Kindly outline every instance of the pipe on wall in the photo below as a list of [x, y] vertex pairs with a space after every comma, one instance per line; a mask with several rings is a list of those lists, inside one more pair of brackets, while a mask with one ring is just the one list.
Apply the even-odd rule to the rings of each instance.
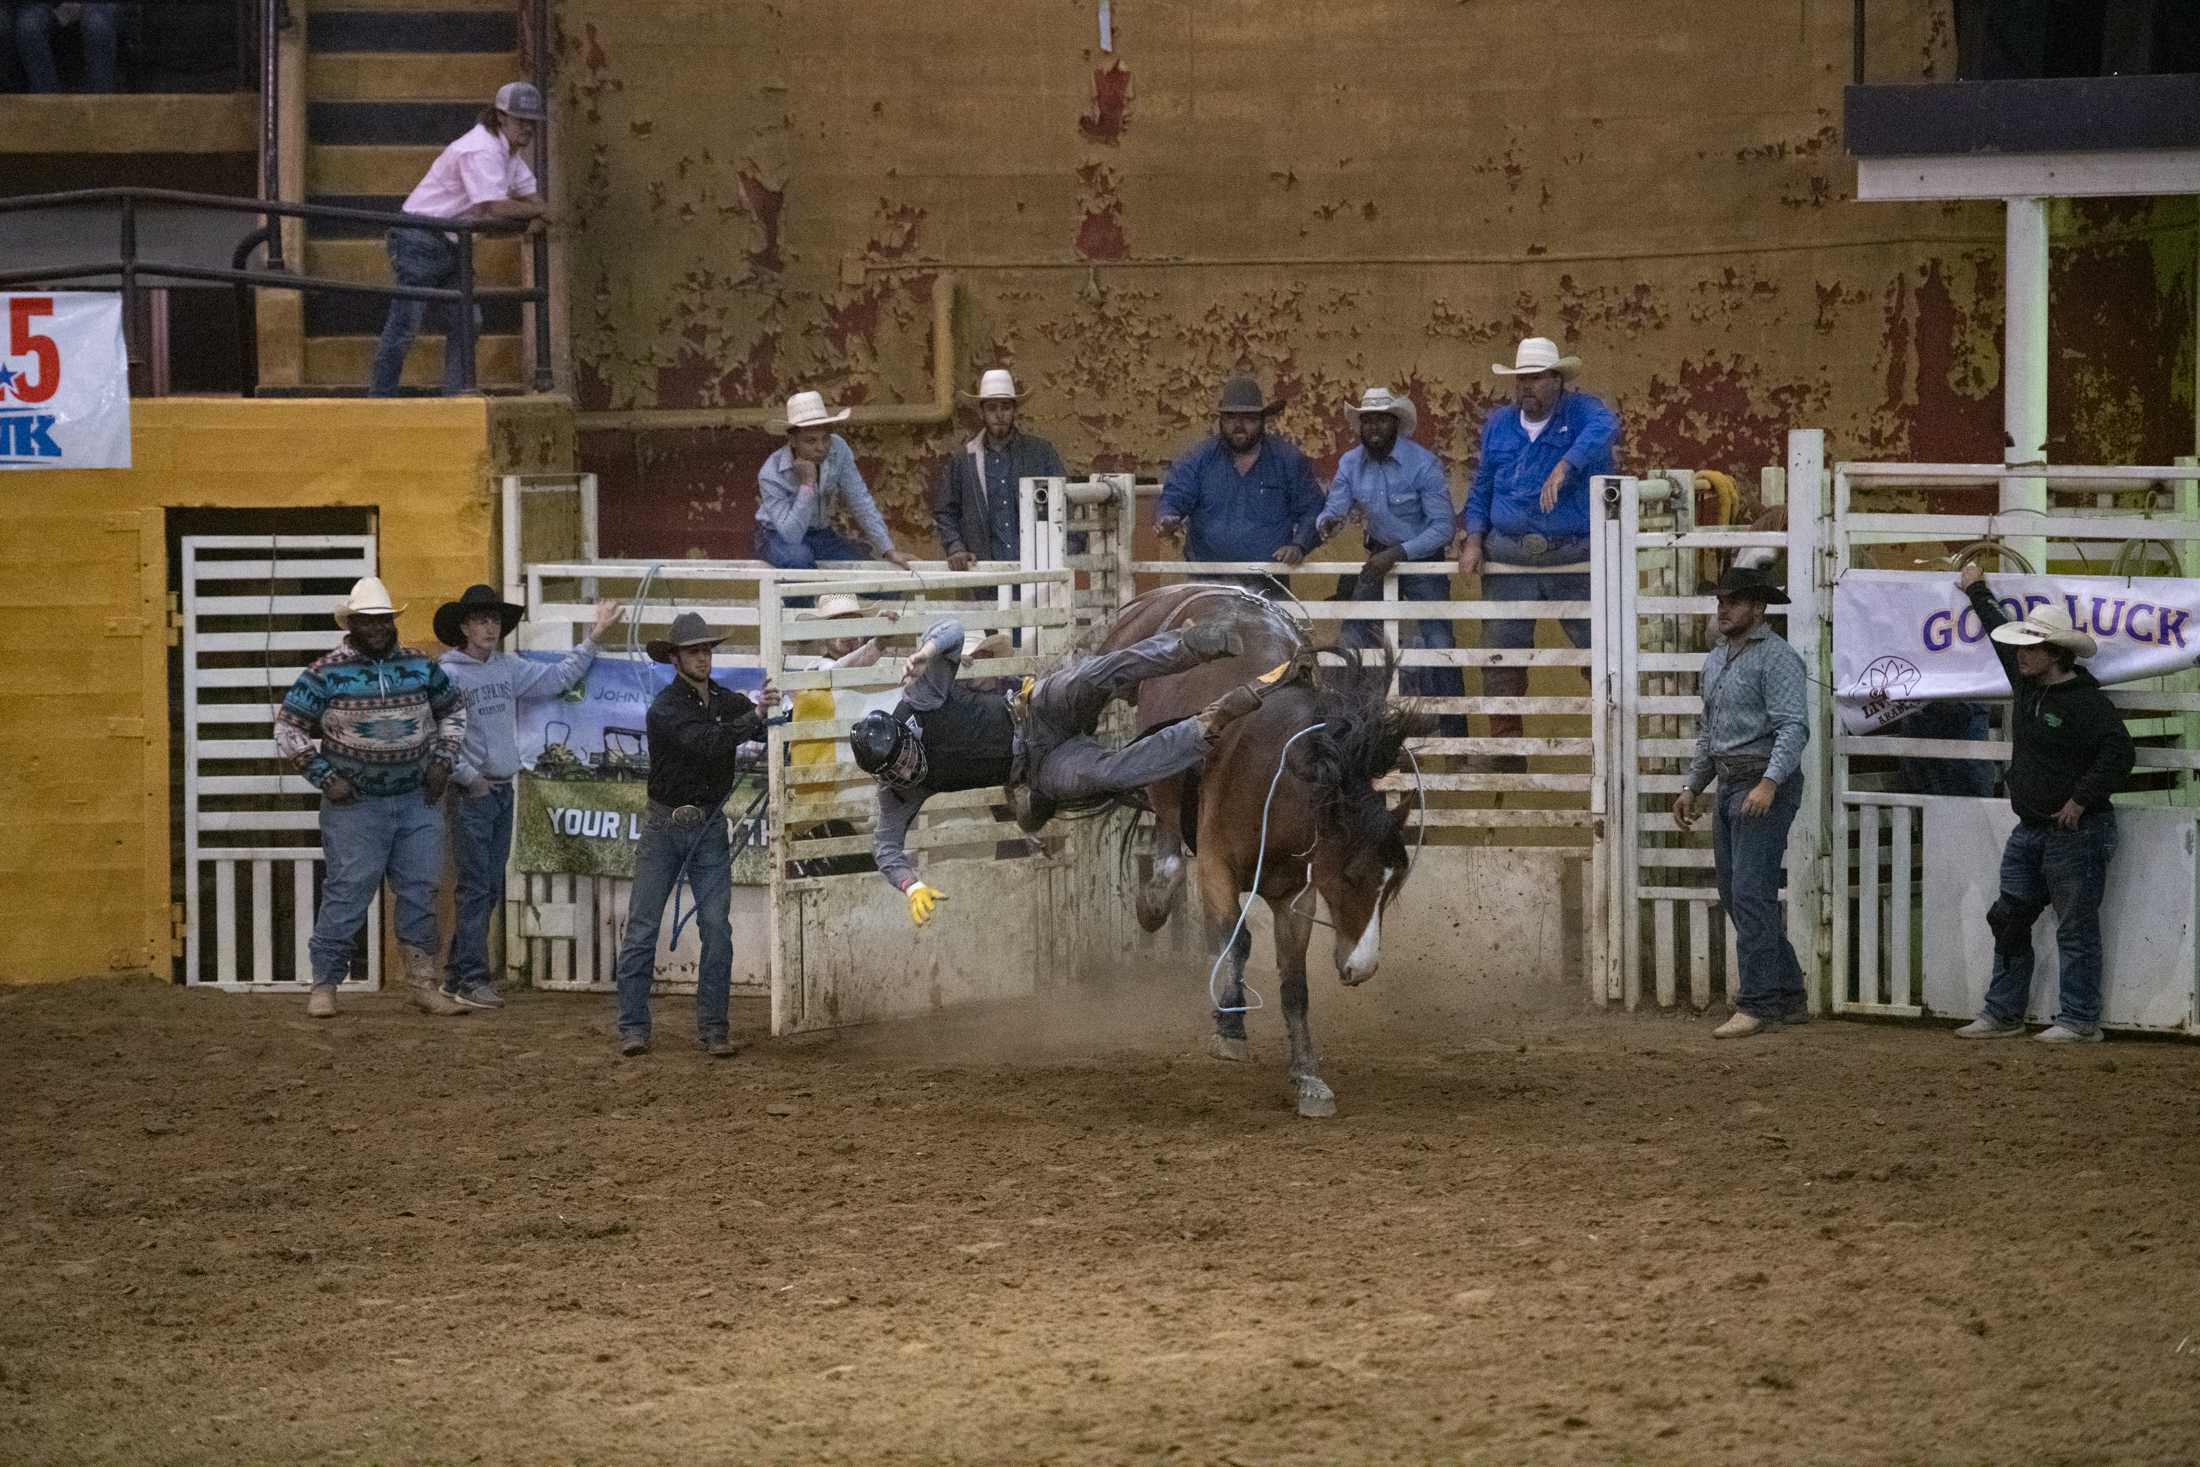
[[[953, 335], [953, 317], [957, 280], [952, 272], [941, 272], [932, 282], [933, 393], [931, 402], [853, 407], [849, 421], [854, 426], [932, 426], [950, 422], [954, 413], [956, 356]], [[783, 416], [783, 405], [770, 406], [684, 409], [655, 408], [585, 411], [575, 414], [576, 428], [582, 431], [612, 429], [655, 431], [690, 429], [770, 429]]]

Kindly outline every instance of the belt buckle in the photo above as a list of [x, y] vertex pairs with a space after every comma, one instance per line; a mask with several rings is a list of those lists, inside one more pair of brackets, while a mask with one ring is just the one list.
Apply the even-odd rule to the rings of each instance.
[[699, 805], [685, 804], [674, 809], [670, 817], [670, 823], [673, 828], [683, 830], [693, 829], [703, 823], [704, 811]]
[[1521, 545], [1526, 554], [1532, 557], [1539, 557], [1547, 554], [1550, 548], [1550, 542], [1546, 536], [1532, 532], [1521, 536]]

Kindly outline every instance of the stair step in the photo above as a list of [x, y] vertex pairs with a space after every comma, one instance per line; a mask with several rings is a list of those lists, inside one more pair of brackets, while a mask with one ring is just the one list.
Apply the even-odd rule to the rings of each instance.
[[477, 122], [477, 115], [489, 98], [476, 101], [309, 101], [307, 108], [307, 140], [315, 145], [432, 145], [440, 148], [468, 131]]
[[[363, 283], [385, 284], [391, 279], [386, 246], [380, 238], [335, 240], [310, 239], [306, 246], [305, 273], [313, 276]], [[520, 240], [507, 237], [478, 240], [476, 247], [477, 284], [487, 287], [510, 287], [522, 284], [523, 250]]]
[[385, 147], [315, 145], [306, 150], [306, 188], [309, 195], [395, 195], [401, 199], [419, 183], [442, 150], [438, 145], [391, 146]]
[[453, 99], [476, 99], [474, 106], [488, 105], [503, 84], [523, 77], [516, 51], [445, 54], [392, 53], [376, 51], [309, 55], [307, 63], [307, 96], [320, 101], [445, 101]]
[[[373, 356], [379, 341], [376, 334], [309, 338], [305, 341], [304, 380], [309, 385], [364, 385], [369, 381]], [[518, 336], [496, 335], [477, 339], [478, 379], [484, 384], [492, 386], [521, 386], [521, 350]], [[441, 335], [424, 331], [409, 351], [401, 382], [409, 386], [434, 386], [441, 383], [443, 348]]]
[[[309, 340], [361, 335], [379, 336], [389, 310], [386, 298], [345, 293], [308, 292], [304, 304], [304, 330]], [[515, 301], [488, 301], [480, 304], [483, 335], [517, 335], [523, 328], [522, 305]], [[440, 317], [432, 311], [423, 330], [440, 330]]]
[[407, 7], [403, 9], [316, 9], [308, 16], [307, 43], [310, 52], [420, 52], [425, 53], [516, 52], [519, 42], [518, 15], [513, 11]]

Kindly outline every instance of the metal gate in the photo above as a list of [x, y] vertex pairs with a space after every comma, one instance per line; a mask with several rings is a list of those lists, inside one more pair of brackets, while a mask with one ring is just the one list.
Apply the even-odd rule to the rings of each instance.
[[[181, 571], [186, 943], [185, 982], [235, 991], [301, 991], [311, 979], [307, 946], [317, 908], [322, 863], [317, 792], [276, 757], [272, 721], [282, 695], [307, 664], [335, 646], [341, 635], [330, 617], [356, 579], [376, 573], [376, 546], [372, 536], [304, 535], [208, 535], [183, 538]], [[347, 988], [378, 988], [381, 974], [380, 896], [376, 896]]]

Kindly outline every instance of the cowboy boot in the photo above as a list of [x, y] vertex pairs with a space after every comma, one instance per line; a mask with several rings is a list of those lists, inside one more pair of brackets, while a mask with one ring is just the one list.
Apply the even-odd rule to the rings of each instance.
[[1025, 835], [1036, 835], [1051, 819], [1057, 811], [1057, 802], [1038, 793], [1027, 783], [1020, 783], [1010, 788], [1010, 802], [1016, 824]]
[[428, 1014], [442, 1016], [464, 1015], [470, 1010], [441, 989], [434, 957], [424, 950], [408, 945], [399, 945], [405, 966], [409, 1000], [413, 1006]]
[[1250, 682], [1230, 690], [1196, 716], [1209, 739], [1214, 738], [1232, 722], [1257, 710], [1270, 694], [1299, 680], [1313, 665], [1310, 651], [1303, 649], [1290, 659]]
[[1190, 626], [1180, 633], [1180, 643], [1186, 651], [1206, 661], [1242, 655], [1245, 651], [1242, 634], [1235, 625], [1223, 622], [1203, 622]]

